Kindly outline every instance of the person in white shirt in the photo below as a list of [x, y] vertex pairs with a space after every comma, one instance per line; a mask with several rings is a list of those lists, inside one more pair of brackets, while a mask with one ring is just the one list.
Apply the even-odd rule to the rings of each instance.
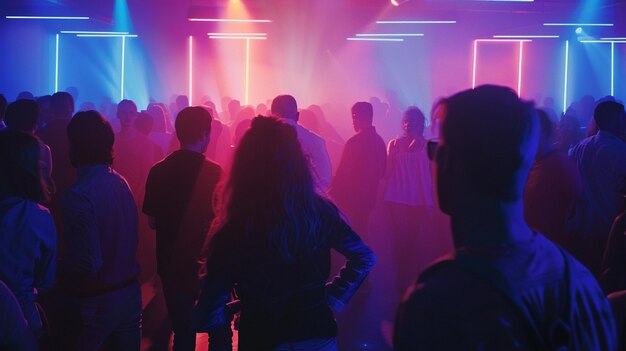
[[324, 139], [307, 129], [297, 123], [299, 115], [295, 98], [290, 95], [279, 95], [272, 101], [271, 108], [272, 115], [282, 119], [296, 129], [298, 139], [306, 156], [309, 158], [311, 168], [318, 190], [324, 193], [328, 191], [332, 175], [332, 169], [330, 160]]

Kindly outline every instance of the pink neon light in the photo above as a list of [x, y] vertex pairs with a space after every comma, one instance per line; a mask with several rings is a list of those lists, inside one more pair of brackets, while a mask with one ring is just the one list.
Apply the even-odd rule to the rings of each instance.
[[520, 48], [519, 52], [518, 65], [518, 83], [517, 90], [518, 96], [521, 96], [522, 65], [523, 61], [523, 42], [530, 42], [533, 40], [523, 39], [475, 39], [474, 42], [473, 65], [472, 72], [472, 88], [476, 88], [476, 75], [478, 43], [481, 42], [519, 42]]
[[194, 106], [192, 105], [193, 91], [193, 41], [193, 37], [191, 36], [190, 35], [188, 39], [189, 43], [189, 102], [190, 106]]
[[518, 75], [518, 87], [517, 91], [519, 96], [521, 97], [521, 92], [522, 74], [522, 70], [523, 50], [523, 41], [519, 41], [519, 56]]

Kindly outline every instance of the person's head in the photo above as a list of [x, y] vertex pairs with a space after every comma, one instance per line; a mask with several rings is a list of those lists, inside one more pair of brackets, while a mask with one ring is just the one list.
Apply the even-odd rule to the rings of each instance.
[[539, 125], [533, 104], [522, 100], [509, 88], [490, 85], [486, 85], [464, 91], [444, 100], [445, 110], [439, 137], [439, 144], [435, 155], [437, 179], [437, 190], [440, 209], [453, 216], [468, 209], [472, 202], [485, 201], [494, 204], [520, 202], [522, 197], [526, 180], [536, 154], [538, 143]]
[[70, 159], [74, 167], [78, 168], [83, 166], [101, 164], [111, 165], [113, 161], [113, 155], [114, 133], [112, 128], [108, 121], [98, 112], [93, 110], [91, 111], [78, 112], [71, 120], [67, 128], [67, 134], [69, 142], [69, 147]]
[[117, 106], [117, 116], [120, 120], [120, 125], [122, 129], [134, 128], [134, 122], [137, 116], [138, 112], [137, 106], [134, 101], [125, 99], [121, 101]]
[[33, 94], [31, 92], [27, 91], [21, 91], [17, 96], [16, 100], [35, 100], [35, 98]]
[[371, 103], [367, 102], [357, 102], [352, 106], [351, 110], [353, 125], [355, 131], [359, 132], [367, 128], [372, 126], [373, 118], [373, 107]]
[[405, 134], [406, 135], [417, 136], [422, 137], [424, 132], [425, 124], [425, 117], [422, 111], [418, 108], [414, 106], [410, 106], [404, 113], [402, 120], [402, 128]]
[[40, 144], [36, 137], [30, 134], [15, 130], [7, 129], [0, 132], [0, 200], [10, 196], [15, 196], [41, 203], [47, 200], [45, 187], [42, 179], [39, 161]]
[[610, 132], [621, 137], [624, 134], [624, 130], [626, 126], [626, 115], [624, 105], [613, 101], [604, 101], [596, 106], [594, 113], [594, 120], [599, 130]]
[[235, 119], [239, 113], [241, 109], [241, 105], [240, 101], [236, 99], [233, 99], [228, 102], [228, 110], [231, 120]]
[[189, 98], [185, 95], [178, 95], [176, 98], [176, 105], [179, 110], [181, 110], [186, 107], [189, 107]]
[[147, 136], [152, 132], [154, 123], [152, 117], [148, 112], [142, 111], [143, 112], [139, 112], [137, 118], [136, 118], [134, 123], [134, 127], [143, 134]]
[[72, 97], [73, 96], [66, 92], [58, 92], [51, 95], [50, 106], [50, 110], [53, 118], [60, 119], [69, 120], [72, 116], [74, 112], [74, 101]]
[[5, 121], [8, 128], [28, 133], [33, 133], [37, 128], [40, 116], [40, 111], [39, 106], [35, 100], [28, 100], [24, 99], [22, 100], [18, 100], [8, 105], [6, 112]]
[[186, 107], [178, 113], [175, 124], [176, 135], [182, 147], [200, 144], [202, 152], [205, 152], [209, 144], [212, 118], [207, 108], [197, 106], [192, 107]]
[[296, 101], [294, 97], [290, 95], [279, 95], [272, 100], [271, 107], [271, 112], [273, 116], [280, 118], [288, 119], [296, 121], [298, 120], [298, 110]]
[[226, 216], [226, 221], [234, 221], [246, 224], [246, 228], [252, 228], [251, 234], [260, 235], [268, 232], [270, 245], [277, 250], [285, 260], [309, 250], [314, 250], [320, 234], [321, 218], [316, 201], [320, 198], [316, 194], [308, 160], [303, 153], [295, 128], [277, 118], [258, 116], [252, 120], [250, 128], [241, 139], [235, 153], [229, 178], [225, 190], [222, 216]]
[[152, 116], [153, 124], [153, 130], [156, 132], [162, 133], [166, 132], [166, 120], [165, 113], [161, 105], [154, 103], [150, 103], [146, 111]]

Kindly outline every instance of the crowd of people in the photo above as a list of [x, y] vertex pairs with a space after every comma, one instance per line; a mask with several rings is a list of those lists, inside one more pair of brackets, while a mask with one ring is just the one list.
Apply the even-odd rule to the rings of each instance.
[[[354, 103], [349, 113], [355, 134], [345, 141], [317, 104], [301, 110], [293, 96], [281, 94], [266, 104], [242, 107], [238, 100], [222, 99], [220, 112], [212, 101], [194, 107], [181, 95], [170, 105], [153, 101], [142, 112], [133, 100], [122, 100], [115, 106], [84, 103], [76, 114], [74, 97], [68, 91], [37, 98], [25, 93], [10, 103], [0, 94], [0, 309], [7, 317], [0, 320], [0, 349], [33, 350], [140, 350], [142, 341], [141, 328], [146, 322], [146, 288], [158, 280], [173, 335], [173, 350], [195, 350], [197, 333], [208, 333], [208, 350], [324, 350], [338, 350], [336, 318], [359, 290], [377, 289], [367, 278], [377, 260], [371, 245], [381, 234], [392, 242], [397, 297], [402, 296], [394, 326], [392, 347], [397, 350], [563, 350], [616, 350], [624, 347], [622, 321], [626, 304], [626, 206], [626, 111], [614, 98], [583, 98], [559, 118], [547, 101], [542, 109], [520, 98], [509, 88], [483, 85], [436, 101], [429, 118], [416, 106], [400, 108], [394, 98], [386, 104], [375, 98]], [[443, 211], [448, 217], [454, 251], [419, 273], [426, 255], [420, 243], [439, 240]], [[370, 230], [374, 208], [383, 208], [391, 220], [388, 233]], [[341, 268], [335, 266], [332, 250], [344, 257]], [[392, 124], [401, 133], [396, 138], [387, 132]]]

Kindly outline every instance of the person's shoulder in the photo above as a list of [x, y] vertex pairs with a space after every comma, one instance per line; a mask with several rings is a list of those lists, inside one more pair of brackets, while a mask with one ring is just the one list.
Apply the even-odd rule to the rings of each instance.
[[212, 174], [216, 174], [221, 175], [223, 172], [223, 168], [217, 163], [209, 159], [204, 158], [203, 162], [207, 172]]

